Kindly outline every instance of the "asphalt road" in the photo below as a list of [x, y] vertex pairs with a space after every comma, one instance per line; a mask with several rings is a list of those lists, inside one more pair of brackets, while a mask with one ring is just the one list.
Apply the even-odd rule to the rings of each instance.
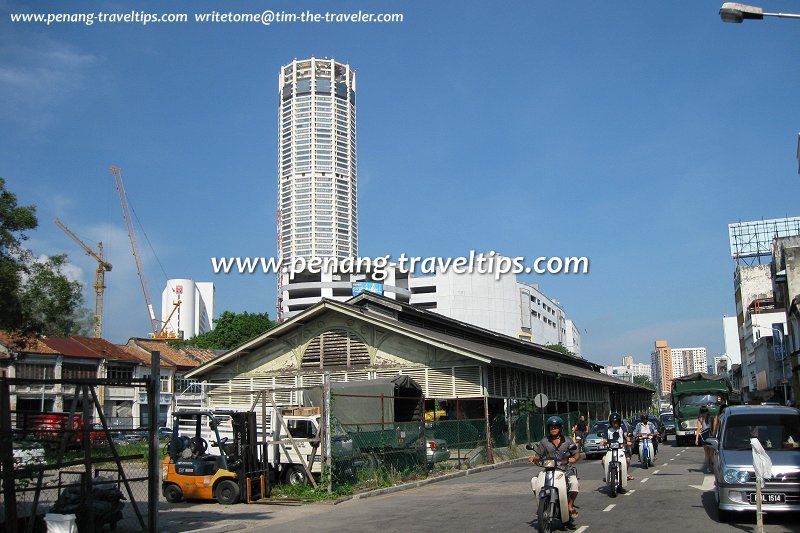
[[[203, 515], [205, 526], [235, 525], [238, 531], [257, 531], [261, 530], [303, 532], [341, 531], [356, 532], [461, 532], [482, 531], [535, 532], [535, 503], [529, 480], [539, 469], [527, 463], [520, 463], [404, 491], [358, 500], [351, 500], [336, 505], [318, 504], [289, 508], [256, 505], [216, 506], [215, 519]], [[755, 523], [754, 515], [740, 517], [740, 522], [725, 524], [717, 523], [712, 476], [702, 473], [702, 448], [677, 448], [672, 441], [660, 446], [655, 466], [647, 470], [640, 468], [634, 455], [631, 472], [635, 479], [629, 483], [628, 493], [613, 498], [605, 491], [600, 460], [578, 462], [581, 491], [576, 504], [578, 510], [577, 531], [643, 531], [652, 532], [686, 530], [708, 532], [752, 531]], [[767, 516], [765, 531], [769, 533], [798, 531], [792, 520], [798, 516], [777, 515]], [[194, 509], [200, 518], [202, 509]], [[223, 527], [217, 531], [233, 530]]]

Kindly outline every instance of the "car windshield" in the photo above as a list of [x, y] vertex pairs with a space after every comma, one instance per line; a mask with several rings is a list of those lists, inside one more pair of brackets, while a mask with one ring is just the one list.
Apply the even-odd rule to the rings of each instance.
[[674, 419], [673, 415], [662, 415], [661, 420], [664, 424], [673, 423], [674, 423]]
[[608, 423], [606, 422], [600, 422], [602, 423], [597, 423], [593, 425], [589, 433], [592, 434], [596, 434], [602, 432], [604, 432], [608, 427]]
[[733, 450], [751, 450], [750, 439], [757, 438], [766, 450], [796, 449], [800, 447], [800, 415], [794, 414], [743, 414], [729, 417], [725, 429], [723, 444], [724, 449]]
[[721, 403], [721, 398], [715, 394], [699, 394], [697, 395], [689, 395], [681, 397], [679, 403], [680, 407], [700, 406]]

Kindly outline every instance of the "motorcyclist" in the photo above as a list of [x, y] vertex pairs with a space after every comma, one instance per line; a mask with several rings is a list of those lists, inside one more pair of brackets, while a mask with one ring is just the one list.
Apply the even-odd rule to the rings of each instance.
[[[563, 429], [564, 423], [563, 419], [557, 416], [552, 416], [547, 419], [546, 424], [547, 435], [535, 445], [534, 454], [529, 461], [538, 465], [543, 458], [553, 458], [560, 464], [566, 460], [570, 466], [580, 459], [580, 453], [573, 454], [568, 447], [574, 443], [567, 437], [563, 435]], [[571, 467], [566, 470], [566, 479], [568, 487], [569, 522], [573, 522], [578, 515], [574, 506], [579, 490], [579, 485], [576, 471]]]
[[[630, 471], [631, 459], [631, 445], [630, 436], [626, 430], [622, 425], [622, 418], [620, 414], [615, 412], [609, 416], [609, 426], [606, 434], [602, 442], [602, 446], [606, 446], [609, 441], [615, 441], [615, 440], [625, 447], [625, 455], [628, 471]], [[605, 456], [600, 457], [605, 472]], [[629, 475], [627, 477], [628, 480], [634, 480], [633, 476]], [[614, 438], [614, 433], [617, 433], [617, 439]]]
[[[640, 422], [637, 423], [634, 432], [635, 437], [641, 439], [643, 436], [649, 436], [654, 447], [654, 456], [655, 454], [655, 447], [657, 432], [654, 424], [649, 421], [649, 415], [644, 411], [640, 416]], [[639, 454], [640, 462], [643, 455], [642, 450], [643, 442], [640, 440], [639, 449]], [[652, 461], [654, 457], [651, 457], [651, 463]]]

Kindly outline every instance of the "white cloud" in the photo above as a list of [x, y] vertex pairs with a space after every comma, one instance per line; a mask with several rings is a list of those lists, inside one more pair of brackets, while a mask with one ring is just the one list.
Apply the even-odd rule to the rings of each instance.
[[[95, 249], [98, 242], [103, 242], [104, 259], [111, 263], [113, 269], [105, 275], [106, 288], [104, 294], [103, 337], [113, 342], [121, 343], [134, 336], [146, 336], [149, 331], [149, 323], [141, 287], [134, 261], [127, 232], [123, 227], [110, 224], [98, 224], [84, 227], [80, 233], [90, 239], [86, 244]], [[153, 280], [149, 280], [148, 288], [157, 316], [159, 316], [161, 284], [154, 285]], [[85, 259], [92, 264], [92, 273], [96, 267], [97, 262], [84, 254]], [[152, 271], [145, 253], [145, 272]], [[90, 298], [94, 297], [90, 286]]]
[[[105, 273], [105, 284], [103, 314], [103, 337], [115, 343], [125, 343], [129, 337], [146, 337], [150, 327], [141, 287], [134, 261], [127, 232], [123, 226], [106, 223], [71, 228], [88, 247], [96, 251], [98, 242], [103, 242], [103, 258], [112, 265], [112, 270]], [[40, 234], [25, 243], [33, 249], [41, 250], [49, 254], [68, 253], [70, 276], [75, 275], [83, 285], [84, 306], [94, 309], [94, 277], [98, 262], [88, 255], [68, 237], [62, 233], [63, 238], [56, 241], [42, 239]], [[148, 280], [148, 288], [156, 313], [160, 318], [161, 292], [164, 287], [161, 276], [154, 276], [158, 270], [149, 250], [143, 250], [145, 272], [153, 274]]]
[[48, 125], [55, 115], [56, 109], [80, 89], [88, 78], [91, 69], [97, 62], [97, 56], [84, 53], [72, 46], [38, 34], [35, 39], [26, 39], [24, 45], [17, 42], [3, 42], [0, 46], [0, 115], [12, 121], [25, 133], [31, 134], [39, 131]]

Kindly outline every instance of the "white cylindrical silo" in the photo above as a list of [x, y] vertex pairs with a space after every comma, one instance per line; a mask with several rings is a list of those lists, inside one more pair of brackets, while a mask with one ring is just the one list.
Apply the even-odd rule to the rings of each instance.
[[[170, 317], [165, 331], [174, 333], [179, 338], [190, 338], [196, 336], [195, 326], [196, 290], [195, 282], [190, 279], [169, 279], [162, 295], [162, 324]], [[172, 313], [176, 302], [179, 302], [178, 308]]]

